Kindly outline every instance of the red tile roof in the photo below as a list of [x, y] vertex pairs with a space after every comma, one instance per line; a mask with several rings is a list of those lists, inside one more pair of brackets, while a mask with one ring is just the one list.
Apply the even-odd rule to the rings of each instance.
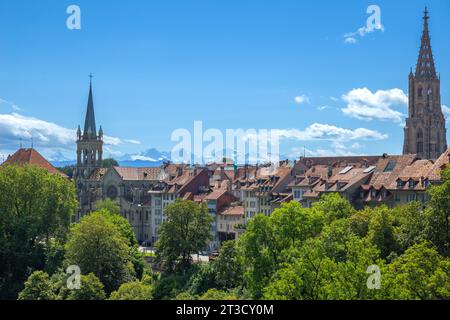
[[5, 164], [22, 166], [29, 165], [33, 165], [42, 168], [46, 170], [52, 174], [57, 174], [62, 176], [67, 177], [64, 173], [61, 172], [52, 165], [38, 152], [32, 148], [28, 148], [26, 149], [22, 148], [12, 155], [8, 156], [7, 160], [3, 163]]
[[226, 207], [218, 214], [222, 215], [229, 216], [240, 216], [244, 215], [245, 211], [244, 207], [242, 206], [228, 206], [230, 207]]
[[114, 168], [123, 180], [130, 181], [137, 181], [154, 180], [158, 180], [159, 175], [161, 171], [162, 170], [158, 167], [139, 168], [121, 167], [114, 167]]

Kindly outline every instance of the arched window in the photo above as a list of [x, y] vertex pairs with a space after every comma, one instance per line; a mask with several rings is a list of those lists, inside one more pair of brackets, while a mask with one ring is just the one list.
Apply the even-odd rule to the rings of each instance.
[[417, 153], [422, 153], [423, 151], [423, 131], [420, 127], [417, 132]]
[[423, 132], [421, 128], [420, 127], [417, 133], [417, 139], [423, 139]]
[[418, 97], [423, 97], [423, 89], [424, 88], [420, 87], [418, 89]]
[[89, 154], [88, 150], [86, 148], [83, 152], [83, 161], [86, 166], [88, 164]]
[[436, 149], [437, 152], [443, 152], [439, 149], [441, 149], [440, 143], [441, 137], [440, 130], [437, 130], [437, 134]]

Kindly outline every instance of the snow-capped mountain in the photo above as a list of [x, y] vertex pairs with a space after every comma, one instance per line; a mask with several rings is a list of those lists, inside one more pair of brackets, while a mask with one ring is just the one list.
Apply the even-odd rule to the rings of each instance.
[[170, 153], [166, 152], [161, 152], [154, 148], [152, 148], [145, 151], [141, 152], [137, 154], [127, 154], [123, 156], [116, 159], [121, 166], [136, 167], [146, 167], [159, 166], [165, 161], [170, 161]]
[[[162, 165], [165, 161], [182, 162], [172, 158], [171, 152], [162, 152], [154, 148], [149, 149], [135, 154], [126, 154], [120, 157], [115, 158], [118, 162], [120, 166], [127, 167], [156, 167]], [[240, 154], [236, 151], [224, 149], [223, 152], [222, 157], [214, 157], [204, 158], [204, 163], [221, 162], [225, 158], [234, 161], [248, 163], [248, 164], [265, 163], [265, 159], [254, 159], [248, 152], [244, 157], [239, 157]], [[73, 165], [77, 162], [67, 158], [61, 153], [56, 153], [48, 159], [56, 167], [61, 167]], [[189, 152], [189, 157], [192, 163], [196, 162], [194, 158]], [[280, 155], [280, 160], [287, 159], [287, 157]], [[268, 155], [270, 159], [270, 154], [268, 154]]]

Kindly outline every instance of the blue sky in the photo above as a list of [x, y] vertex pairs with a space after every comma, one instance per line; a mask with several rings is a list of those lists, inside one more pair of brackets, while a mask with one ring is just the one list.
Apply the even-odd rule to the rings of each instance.
[[[244, 128], [287, 130], [286, 138], [281, 141], [281, 153], [291, 156], [301, 155], [305, 146], [309, 155], [402, 153], [403, 140], [402, 117], [408, 111], [405, 102], [410, 67], [415, 67], [422, 30], [422, 18], [425, 5], [429, 7], [432, 44], [438, 70], [441, 74], [442, 105], [450, 106], [450, 41], [447, 27], [450, 4], [448, 0], [408, 1], [331, 1], [179, 0], [125, 1], [1, 0], [0, 9], [0, 153], [6, 154], [17, 148], [21, 139], [26, 146], [30, 136], [34, 137], [36, 148], [52, 159], [63, 153], [67, 158], [75, 158], [71, 131], [83, 122], [88, 93], [89, 73], [94, 73], [94, 95], [97, 124], [102, 124], [109, 141], [107, 149], [113, 156], [140, 152], [149, 148], [170, 151], [174, 144], [170, 139], [171, 133], [178, 128], [193, 130], [194, 120], [202, 120], [205, 128], [231, 129]], [[375, 30], [363, 36], [355, 35], [356, 43], [345, 43], [345, 36], [366, 25], [367, 7], [372, 4], [380, 6], [383, 30]], [[66, 7], [76, 3], [81, 9], [81, 30], [67, 30], [66, 25]], [[370, 115], [364, 113], [368, 106], [370, 111], [381, 110]]]

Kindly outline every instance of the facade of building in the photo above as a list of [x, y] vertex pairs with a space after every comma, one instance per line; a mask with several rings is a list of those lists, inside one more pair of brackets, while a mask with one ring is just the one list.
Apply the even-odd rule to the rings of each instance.
[[441, 107], [440, 78], [437, 74], [430, 39], [428, 22], [429, 18], [427, 9], [425, 10], [424, 21], [424, 27], [419, 55], [415, 73], [411, 70], [409, 77], [409, 109], [404, 132], [404, 154], [416, 154], [422, 159], [437, 159], [447, 148], [445, 120]]

